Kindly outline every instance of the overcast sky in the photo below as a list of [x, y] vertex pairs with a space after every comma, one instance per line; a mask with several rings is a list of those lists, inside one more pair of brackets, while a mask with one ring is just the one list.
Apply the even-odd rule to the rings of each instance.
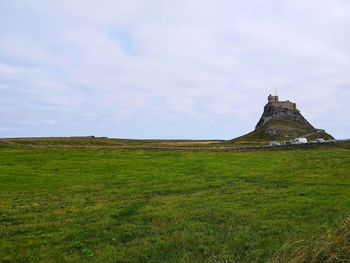
[[262, 113], [268, 95], [277, 89], [280, 99], [296, 102], [301, 113], [316, 127], [325, 129], [337, 138], [350, 138], [350, 1], [332, 0], [182, 0], [171, 1], [135, 0], [92, 1], [86, 0], [0, 0], [0, 137], [89, 135], [131, 138], [156, 138], [229, 139], [251, 131], [255, 126]]

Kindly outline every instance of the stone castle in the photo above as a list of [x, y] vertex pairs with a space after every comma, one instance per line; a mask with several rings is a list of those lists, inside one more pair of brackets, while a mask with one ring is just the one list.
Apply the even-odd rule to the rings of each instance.
[[283, 101], [279, 101], [279, 97], [277, 96], [272, 96], [271, 93], [268, 97], [268, 103], [271, 103], [274, 107], [285, 108], [292, 110], [296, 110], [296, 103], [290, 102], [289, 100]]

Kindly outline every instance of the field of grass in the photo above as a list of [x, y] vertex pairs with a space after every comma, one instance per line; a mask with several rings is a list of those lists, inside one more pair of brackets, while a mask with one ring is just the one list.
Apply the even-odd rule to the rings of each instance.
[[140, 146], [144, 147], [163, 146], [171, 146], [169, 147], [177, 146], [186, 147], [197, 146], [195, 147], [206, 146], [221, 145], [226, 143], [227, 145], [228, 142], [221, 140], [160, 140], [150, 139], [146, 140], [140, 139], [121, 139], [117, 138], [91, 137], [38, 137], [36, 138], [0, 138], [0, 145], [21, 145], [26, 146], [30, 145], [35, 146], [76, 146], [80, 147], [89, 146], [117, 146], [115, 147], [124, 146]]
[[266, 262], [280, 252], [281, 247], [324, 236], [327, 231], [340, 225], [350, 213], [350, 150], [349, 146], [284, 151], [232, 152], [130, 150], [89, 148], [12, 147], [4, 142], [0, 148], [0, 261], [8, 262], [227, 262]]

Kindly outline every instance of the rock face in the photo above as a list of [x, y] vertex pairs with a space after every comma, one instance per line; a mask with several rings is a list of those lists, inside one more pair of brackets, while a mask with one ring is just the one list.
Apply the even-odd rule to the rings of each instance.
[[[298, 109], [296, 108], [296, 104], [288, 101], [270, 101], [265, 105], [263, 114], [260, 119], [255, 128], [255, 130], [259, 129], [260, 128], [266, 124], [271, 120], [276, 118], [277, 119], [282, 119], [294, 121], [306, 126], [305, 128], [315, 129], [302, 115]], [[291, 106], [290, 104], [292, 104], [292, 108]]]

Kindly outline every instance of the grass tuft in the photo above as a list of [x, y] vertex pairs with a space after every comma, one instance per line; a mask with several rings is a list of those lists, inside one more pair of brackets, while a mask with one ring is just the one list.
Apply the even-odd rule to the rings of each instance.
[[337, 263], [350, 262], [350, 218], [347, 218], [343, 224], [337, 229], [327, 232], [322, 238], [306, 241], [302, 240], [283, 246], [274, 257], [270, 259], [269, 263]]

